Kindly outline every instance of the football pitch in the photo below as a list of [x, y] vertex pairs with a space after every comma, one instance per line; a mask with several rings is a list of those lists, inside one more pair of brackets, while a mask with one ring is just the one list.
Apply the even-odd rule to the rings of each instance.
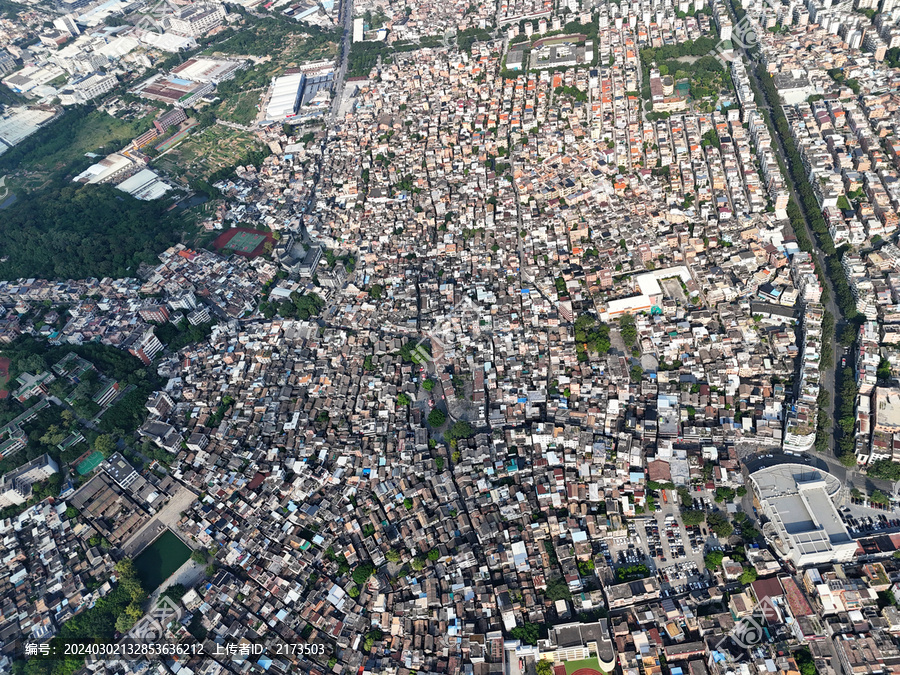
[[92, 471], [103, 461], [104, 457], [100, 452], [95, 451], [79, 464], [76, 469], [80, 476], [86, 475]]

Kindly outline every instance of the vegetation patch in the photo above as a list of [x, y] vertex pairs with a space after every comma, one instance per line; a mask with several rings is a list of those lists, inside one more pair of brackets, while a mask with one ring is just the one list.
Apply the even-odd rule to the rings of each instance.
[[85, 153], [104, 155], [120, 150], [136, 136], [148, 130], [152, 124], [149, 113], [139, 118], [125, 122], [102, 111], [86, 108], [75, 108], [16, 145], [0, 158], [0, 172], [9, 172], [21, 169], [32, 171], [64, 171], [73, 176], [98, 159], [85, 157]]
[[258, 107], [264, 89], [258, 88], [247, 91], [240, 91], [228, 96], [217, 108], [216, 113], [219, 118], [239, 124], [250, 125], [255, 121], [258, 111]]
[[20, 195], [16, 202], [4, 211], [0, 224], [0, 236], [7, 261], [0, 264], [0, 278], [8, 279], [35, 277], [49, 279], [73, 279], [134, 276], [140, 263], [155, 264], [157, 254], [179, 239], [184, 227], [178, 216], [167, 210], [168, 204], [162, 200], [150, 202], [138, 200], [110, 186], [79, 185], [67, 182], [39, 192]]
[[192, 185], [197, 180], [213, 183], [231, 174], [236, 166], [251, 164], [258, 166], [269, 153], [268, 149], [253, 134], [216, 124], [212, 124], [192, 134], [181, 143], [153, 161], [154, 166], [168, 174], [177, 177]]

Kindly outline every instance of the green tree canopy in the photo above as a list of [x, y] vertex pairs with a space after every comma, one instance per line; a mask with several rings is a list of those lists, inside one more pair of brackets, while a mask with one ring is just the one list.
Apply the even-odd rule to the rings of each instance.
[[567, 600], [571, 599], [571, 592], [565, 580], [560, 577], [555, 577], [547, 581], [547, 586], [545, 594], [548, 599], [555, 601], [564, 599]]
[[167, 212], [167, 200], [140, 201], [110, 186], [80, 185], [65, 180], [48, 188], [32, 192], [18, 191], [16, 203], [4, 210], [0, 225], [0, 233], [4, 242], [4, 255], [9, 257], [0, 270], [0, 277], [7, 279], [34, 277], [50, 279], [70, 279], [133, 276], [140, 263], [158, 264], [157, 254], [178, 240], [185, 226], [174, 212]]
[[620, 332], [623, 340], [627, 346], [634, 345], [638, 336], [634, 316], [626, 314], [619, 318], [619, 322]]
[[729, 537], [733, 532], [734, 528], [723, 513], [719, 511], [712, 511], [707, 516], [707, 523], [710, 529], [720, 538], [724, 539]]
[[468, 422], [460, 420], [454, 423], [448, 431], [443, 436], [449, 441], [473, 437], [474, 433], [474, 430]]
[[363, 562], [354, 569], [352, 574], [352, 578], [355, 583], [360, 586], [364, 585], [374, 572], [375, 570], [374, 565], [369, 562]]
[[712, 571], [718, 568], [722, 565], [722, 561], [724, 557], [724, 553], [720, 551], [712, 551], [704, 557], [705, 564], [707, 569]]
[[705, 515], [702, 510], [688, 509], [682, 509], [681, 514], [683, 523], [688, 526], [693, 526], [700, 525], [705, 519]]
[[116, 445], [115, 440], [112, 435], [106, 434], [102, 434], [96, 438], [94, 445], [94, 449], [104, 455], [104, 457], [109, 457], [114, 451], [115, 453]]
[[436, 428], [442, 426], [446, 420], [446, 416], [444, 412], [439, 409], [435, 408], [429, 414], [427, 420], [430, 427]]
[[601, 322], [597, 322], [595, 318], [588, 314], [583, 314], [576, 319], [574, 330], [576, 343], [582, 349], [587, 348], [588, 350], [597, 352], [604, 354], [608, 352], [611, 346], [609, 335], [610, 331], [609, 326]]
[[540, 628], [538, 624], [535, 624], [526, 622], [523, 626], [517, 626], [510, 631], [510, 636], [515, 639], [519, 640], [523, 643], [532, 645], [536, 645], [540, 635]]

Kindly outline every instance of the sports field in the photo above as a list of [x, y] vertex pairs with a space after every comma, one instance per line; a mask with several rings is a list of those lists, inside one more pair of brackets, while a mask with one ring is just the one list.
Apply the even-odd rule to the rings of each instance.
[[270, 241], [274, 244], [274, 239], [271, 234], [245, 228], [232, 228], [224, 232], [214, 240], [213, 247], [219, 251], [227, 249], [245, 257], [253, 257], [263, 254], [266, 242]]
[[77, 472], [82, 476], [86, 475], [94, 469], [103, 461], [104, 457], [100, 452], [95, 451], [84, 460], [77, 465]]
[[162, 152], [172, 147], [185, 138], [190, 131], [197, 123], [192, 123], [180, 130], [154, 146], [157, 151]]
[[266, 238], [264, 234], [260, 234], [245, 232], [242, 231], [235, 234], [228, 242], [228, 247], [239, 253], [250, 254]]
[[4, 398], [9, 394], [5, 387], [9, 380], [9, 373], [10, 359], [6, 357], [2, 357], [0, 360], [0, 398]]
[[565, 666], [567, 675], [603, 675], [597, 658], [589, 658], [589, 659], [566, 661]]

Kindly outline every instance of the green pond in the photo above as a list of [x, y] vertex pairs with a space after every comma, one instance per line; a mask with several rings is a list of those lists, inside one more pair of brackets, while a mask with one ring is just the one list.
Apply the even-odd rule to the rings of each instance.
[[142, 552], [134, 561], [137, 574], [145, 591], [149, 593], [154, 590], [183, 564], [187, 561], [191, 553], [190, 549], [172, 532], [167, 530]]

